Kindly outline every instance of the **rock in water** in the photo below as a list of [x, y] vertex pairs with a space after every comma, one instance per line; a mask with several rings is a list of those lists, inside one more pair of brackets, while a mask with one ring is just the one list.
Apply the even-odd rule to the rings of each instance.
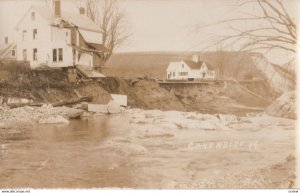
[[65, 117], [69, 119], [75, 119], [79, 118], [83, 115], [84, 111], [82, 110], [75, 109], [71, 109], [65, 113]]
[[226, 125], [229, 124], [238, 122], [238, 118], [234, 115], [218, 114], [217, 117], [220, 121], [222, 123]]
[[296, 119], [296, 102], [295, 104], [296, 98], [296, 91], [288, 91], [283, 94], [278, 98], [269, 106], [265, 109], [266, 113], [272, 116], [282, 117], [285, 118]]
[[112, 114], [119, 113], [121, 112], [120, 107], [120, 105], [116, 103], [116, 102], [111, 100], [108, 104], [107, 107], [108, 113]]
[[97, 104], [88, 104], [88, 111], [90, 112], [99, 113], [103, 113], [107, 114], [108, 112], [108, 110], [107, 105]]
[[42, 124], [69, 124], [69, 121], [63, 117], [59, 115], [55, 117], [44, 118], [46, 119], [40, 119], [38, 122]]

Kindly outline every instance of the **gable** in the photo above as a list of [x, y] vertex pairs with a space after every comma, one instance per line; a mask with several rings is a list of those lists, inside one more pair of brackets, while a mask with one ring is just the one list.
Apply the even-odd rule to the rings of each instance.
[[12, 50], [16, 50], [16, 44], [14, 43], [9, 44], [6, 48], [5, 46], [4, 48], [0, 50], [0, 58], [5, 58]]
[[[101, 31], [97, 25], [89, 18], [87, 16], [76, 13], [72, 13], [62, 12], [60, 17], [55, 15], [52, 10], [46, 7], [42, 7], [32, 6], [27, 11], [24, 16], [20, 20], [15, 28], [16, 30], [25, 29], [32, 24], [33, 26], [40, 25], [48, 25], [59, 26], [61, 23], [65, 28], [72, 27], [76, 27], [86, 43], [98, 44], [100, 45], [103, 44], [102, 39], [102, 35]], [[35, 23], [31, 22], [31, 12], [35, 12]]]
[[19, 30], [21, 25], [27, 20], [25, 19], [31, 20], [31, 13], [34, 12], [35, 12], [35, 21], [42, 21], [46, 23], [44, 24], [51, 25], [51, 21], [52, 21], [54, 17], [44, 8], [45, 9], [41, 8], [37, 9], [38, 8], [33, 6], [31, 7], [30, 7], [22, 18], [20, 19], [15, 28], [17, 30]]
[[89, 18], [85, 15], [82, 15], [78, 13], [61, 12], [61, 16], [60, 17], [55, 15], [52, 10], [46, 7], [38, 6], [31, 6], [17, 24], [16, 29], [18, 29], [21, 23], [28, 17], [30, 17], [30, 12], [34, 11], [40, 15], [49, 25], [59, 22], [61, 20], [63, 20], [78, 27], [78, 28], [90, 31], [97, 32], [101, 32], [101, 31], [98, 25], [96, 24]]
[[179, 61], [181, 62], [171, 62], [168, 67], [167, 70], [168, 71], [178, 71], [183, 70], [187, 71], [191, 69], [190, 68], [184, 61]]
[[206, 70], [204, 71], [208, 70], [208, 68], [205, 62], [203, 62], [201, 68], [201, 70]]

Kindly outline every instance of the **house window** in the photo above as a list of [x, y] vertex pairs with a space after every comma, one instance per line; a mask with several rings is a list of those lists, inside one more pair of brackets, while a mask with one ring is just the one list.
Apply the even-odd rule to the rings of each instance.
[[58, 50], [58, 58], [59, 56], [58, 61], [61, 62], [63, 61], [63, 50], [64, 49], [60, 48]]
[[27, 49], [23, 49], [23, 60], [26, 61], [27, 61]]
[[33, 29], [33, 39], [36, 39], [37, 35], [37, 29]]
[[53, 49], [53, 62], [57, 62], [57, 49]]
[[68, 32], [66, 32], [66, 37], [68, 37]]
[[8, 44], [8, 37], [5, 37], [5, 44]]
[[37, 48], [34, 48], [33, 51], [33, 61], [37, 61]]
[[11, 54], [14, 58], [15, 54], [15, 50], [12, 50]]
[[34, 20], [35, 20], [35, 12], [32, 12], [31, 15], [31, 19]]
[[173, 77], [175, 77], [175, 72], [173, 72]]
[[53, 49], [53, 62], [62, 62], [63, 60], [63, 49], [61, 48], [57, 48], [59, 49]]
[[182, 64], [182, 68], [184, 68], [184, 64]]
[[178, 75], [181, 76], [188, 76], [188, 72], [179, 72]]
[[28, 31], [24, 30], [22, 32], [22, 40], [25, 41], [26, 40], [26, 36], [27, 32]]

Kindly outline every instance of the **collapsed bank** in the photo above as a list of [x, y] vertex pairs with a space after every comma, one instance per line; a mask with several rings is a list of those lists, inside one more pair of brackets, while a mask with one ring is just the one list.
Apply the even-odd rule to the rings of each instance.
[[[114, 77], [108, 77], [95, 80], [82, 78], [75, 81], [70, 81], [68, 70], [54, 69], [39, 70], [17, 69], [2, 69], [0, 72], [0, 105], [6, 108], [13, 108], [27, 106], [32, 109], [38, 111], [45, 108], [45, 104], [51, 105], [55, 111], [61, 106], [64, 112], [66, 106], [81, 110], [81, 115], [85, 112], [112, 113], [119, 113], [122, 105], [134, 108], [184, 111], [214, 114], [227, 114], [244, 115], [255, 112], [263, 112], [272, 102], [278, 95], [274, 94], [268, 87], [267, 83], [260, 83], [256, 85], [243, 85], [239, 83], [231, 81], [215, 84], [188, 86], [164, 87], [154, 80], [146, 78], [132, 79], [122, 79]], [[289, 113], [287, 118], [295, 118], [294, 114]], [[115, 96], [126, 98], [117, 100]], [[280, 116], [286, 116], [282, 112]]]

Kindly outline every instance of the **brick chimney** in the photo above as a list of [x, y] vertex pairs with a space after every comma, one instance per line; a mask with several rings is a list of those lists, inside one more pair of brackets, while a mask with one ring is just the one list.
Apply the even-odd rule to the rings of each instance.
[[82, 15], [85, 15], [85, 8], [84, 7], [80, 7], [79, 9], [79, 13]]
[[57, 16], [61, 16], [61, 4], [60, 0], [55, 0], [54, 3], [54, 8], [56, 17]]
[[199, 61], [199, 56], [195, 54], [195, 55], [192, 56], [192, 60], [196, 63], [200, 62]]

